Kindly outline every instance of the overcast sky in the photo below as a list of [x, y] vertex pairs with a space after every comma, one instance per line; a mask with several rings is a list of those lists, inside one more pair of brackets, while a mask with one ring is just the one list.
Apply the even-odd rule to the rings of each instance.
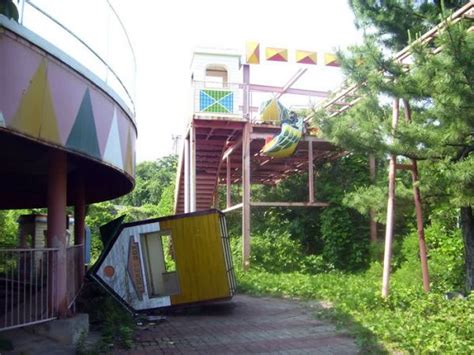
[[[356, 42], [360, 36], [355, 29], [353, 16], [346, 0], [293, 0], [289, 1], [271, 0], [173, 0], [169, 1], [153, 0], [111, 0], [126, 27], [135, 51], [137, 63], [135, 101], [138, 127], [137, 162], [155, 159], [172, 153], [172, 135], [183, 135], [186, 124], [189, 120], [190, 65], [194, 47], [234, 48], [243, 51], [246, 40], [259, 41], [263, 50], [267, 46], [328, 52], [340, 47], [345, 47]], [[79, 2], [75, 9], [72, 2], [61, 0], [33, 0], [38, 4], [47, 7], [68, 24], [74, 23], [74, 30], [82, 34], [95, 45], [101, 46], [106, 40], [114, 37], [107, 34], [105, 27], [110, 26], [110, 22], [98, 8], [99, 0], [86, 0]], [[116, 61], [130, 63], [124, 41], [107, 47], [108, 55]], [[325, 73], [335, 69], [319, 67], [313, 89], [318, 90], [334, 87], [334, 82], [329, 83]], [[289, 79], [288, 71], [277, 69], [268, 79], [267, 85], [282, 85]], [[289, 64], [278, 63], [279, 68], [290, 68]], [[86, 15], [80, 17], [80, 11]]]

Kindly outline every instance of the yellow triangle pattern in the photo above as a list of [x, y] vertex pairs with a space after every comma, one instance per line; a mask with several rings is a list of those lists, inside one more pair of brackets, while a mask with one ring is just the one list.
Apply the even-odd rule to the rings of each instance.
[[248, 64], [259, 64], [260, 62], [260, 46], [259, 42], [248, 41], [247, 43], [246, 41], [246, 60]]
[[267, 47], [265, 52], [267, 61], [268, 60], [285, 61], [285, 63], [288, 59], [288, 50], [286, 49], [281, 48]]
[[308, 51], [300, 50], [296, 50], [296, 62], [298, 63], [313, 64], [317, 64], [317, 52]]
[[31, 79], [30, 84], [20, 101], [20, 103], [16, 113], [12, 120], [11, 127], [16, 130], [27, 135], [61, 145], [62, 144], [59, 133], [50, 90], [47, 80], [47, 62], [43, 58], [37, 70]]
[[327, 66], [335, 66], [339, 67], [340, 65], [337, 60], [337, 56], [331, 53], [325, 53], [324, 56], [324, 64]]

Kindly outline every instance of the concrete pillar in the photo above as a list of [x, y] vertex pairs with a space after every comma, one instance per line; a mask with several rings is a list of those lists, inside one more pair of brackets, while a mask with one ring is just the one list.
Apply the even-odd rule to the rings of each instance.
[[65, 152], [51, 149], [49, 153], [47, 205], [48, 210], [47, 229], [47, 244], [49, 248], [58, 248], [57, 261], [53, 267], [54, 277], [52, 277], [53, 282], [51, 291], [54, 300], [53, 304], [57, 309], [59, 318], [65, 318], [67, 314], [67, 276], [66, 253], [66, 220], [67, 174], [67, 156]]

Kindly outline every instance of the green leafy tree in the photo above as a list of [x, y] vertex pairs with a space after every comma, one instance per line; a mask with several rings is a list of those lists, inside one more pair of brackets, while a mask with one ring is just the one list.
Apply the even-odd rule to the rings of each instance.
[[136, 206], [141, 206], [145, 204], [151, 204], [158, 205], [161, 200], [163, 192], [167, 189], [174, 188], [177, 163], [177, 155], [170, 155], [154, 161], [147, 161], [139, 163], [136, 168], [135, 187], [131, 193], [118, 200], [118, 204]]
[[[350, 3], [356, 15], [358, 25], [365, 30], [364, 44], [350, 48], [349, 53], [340, 53], [340, 58], [349, 83], [359, 84], [362, 98], [356, 106], [335, 118], [330, 118], [323, 112], [316, 113], [316, 120], [326, 137], [345, 148], [355, 152], [372, 152], [381, 160], [389, 154], [417, 160], [421, 176], [421, 190], [428, 208], [443, 205], [449, 208], [459, 208], [461, 226], [464, 237], [466, 273], [466, 289], [474, 290], [474, 220], [472, 210], [474, 199], [474, 159], [471, 153], [474, 148], [473, 134], [474, 130], [474, 65], [472, 59], [474, 55], [474, 34], [466, 30], [473, 22], [468, 19], [447, 26], [435, 40], [433, 44], [413, 47], [413, 62], [409, 71], [390, 58], [399, 50], [409, 44], [409, 39], [417, 36], [447, 14], [442, 12], [442, 7], [438, 1], [374, 1], [352, 0]], [[396, 134], [392, 134], [391, 123], [392, 108], [387, 98], [400, 98], [410, 104], [412, 122], [408, 122], [402, 111]], [[359, 201], [385, 200], [383, 189], [366, 188], [359, 191]], [[410, 190], [410, 183], [401, 173], [397, 183], [397, 193]], [[467, 1], [445, 1], [446, 8], [456, 8]], [[443, 49], [437, 55], [431, 53], [434, 47]]]
[[19, 16], [19, 14], [16, 6], [12, 0], [0, 0], [0, 14], [2, 14], [9, 18], [13, 19], [13, 20], [18, 22]]

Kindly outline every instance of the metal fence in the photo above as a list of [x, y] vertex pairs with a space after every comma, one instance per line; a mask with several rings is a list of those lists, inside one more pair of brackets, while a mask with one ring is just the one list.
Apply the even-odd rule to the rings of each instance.
[[48, 248], [42, 249], [0, 249], [0, 330], [4, 330], [26, 325], [30, 325], [47, 321], [56, 318], [56, 302], [54, 294], [52, 290], [56, 281], [54, 271], [57, 265], [58, 249]]
[[84, 272], [83, 252], [84, 244], [72, 246], [67, 248], [66, 253], [67, 282], [67, 301], [68, 307], [73, 306], [75, 300], [79, 292], [83, 282]]
[[246, 84], [193, 81], [193, 112], [200, 116], [233, 118], [231, 116], [240, 117], [244, 117], [243, 107], [244, 103], [245, 95], [247, 95], [248, 109], [249, 111], [246, 117], [252, 121], [260, 121], [259, 111], [264, 103], [273, 98], [278, 97], [282, 104], [291, 110], [298, 111], [310, 110], [320, 98], [317, 98], [306, 95], [290, 93], [285, 93], [283, 97], [277, 91], [265, 90], [267, 91], [250, 90], [250, 86], [246, 88]]

